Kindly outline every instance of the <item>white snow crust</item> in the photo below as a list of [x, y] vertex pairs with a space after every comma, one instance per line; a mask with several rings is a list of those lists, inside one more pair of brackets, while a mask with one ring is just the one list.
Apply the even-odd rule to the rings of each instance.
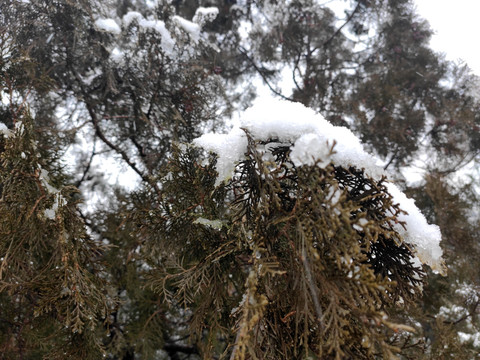
[[218, 15], [219, 11], [218, 8], [214, 7], [198, 7], [196, 11], [194, 16], [192, 19], [192, 21], [202, 27], [205, 23], [213, 21]]
[[6, 125], [2, 122], [0, 122], [0, 134], [5, 135], [3, 136], [9, 137], [11, 134], [11, 132]]
[[199, 24], [190, 21], [183, 18], [179, 16], [175, 15], [173, 19], [177, 24], [179, 26], [186, 32], [188, 33], [190, 37], [194, 42], [198, 42], [200, 38], [200, 29], [201, 31]]
[[[245, 130], [256, 140], [268, 140], [276, 142], [293, 144], [291, 158], [295, 166], [310, 165], [325, 166], [332, 162], [337, 165], [345, 167], [353, 166], [363, 170], [375, 180], [379, 180], [384, 174], [380, 161], [365, 151], [359, 139], [347, 128], [334, 126], [319, 114], [301, 104], [268, 98], [269, 99], [258, 99], [254, 105], [245, 111], [239, 125], [235, 127], [227, 134], [206, 134], [194, 140], [194, 144], [218, 155], [216, 167], [218, 173], [217, 186], [232, 177], [237, 162], [242, 160], [247, 149], [247, 140]], [[408, 214], [400, 214], [399, 220], [405, 222], [405, 229], [401, 224], [396, 225], [396, 230], [412, 248], [421, 262], [428, 265], [436, 272], [445, 273], [440, 245], [441, 235], [439, 226], [429, 224], [414, 203], [413, 199], [408, 199], [394, 184], [388, 183], [387, 188], [393, 199]]]
[[121, 34], [121, 30], [120, 26], [116, 23], [114, 19], [108, 18], [100, 18], [95, 21], [95, 26], [99, 29], [117, 35]]

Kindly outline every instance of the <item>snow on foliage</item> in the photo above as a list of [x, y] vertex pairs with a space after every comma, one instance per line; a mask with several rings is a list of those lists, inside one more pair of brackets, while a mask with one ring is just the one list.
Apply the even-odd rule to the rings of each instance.
[[[246, 130], [255, 140], [275, 141], [293, 144], [290, 158], [297, 167], [308, 165], [326, 166], [331, 162], [346, 168], [352, 166], [363, 170], [370, 176], [376, 180], [380, 180], [384, 173], [379, 160], [364, 151], [363, 147], [358, 138], [347, 128], [334, 126], [317, 113], [299, 103], [295, 103], [273, 99], [260, 99], [244, 113], [239, 126], [235, 127], [227, 134], [206, 134], [194, 140], [194, 144], [218, 155], [216, 169], [218, 173], [217, 185], [229, 179], [233, 174], [236, 164], [243, 159], [247, 148]], [[442, 251], [439, 244], [441, 240], [441, 234], [438, 226], [429, 224], [414, 203], [413, 199], [408, 199], [394, 184], [390, 183], [386, 186], [395, 203], [399, 204], [401, 209], [408, 213], [399, 215], [399, 220], [405, 222], [405, 228], [398, 223], [396, 230], [413, 249], [421, 262], [428, 265], [435, 271], [444, 273]]]
[[187, 20], [179, 16], [175, 15], [173, 18], [177, 25], [190, 35], [191, 39], [195, 42], [198, 42], [200, 38], [200, 26], [197, 24], [193, 22]]
[[100, 18], [95, 21], [95, 26], [99, 29], [117, 35], [121, 34], [121, 30], [120, 26], [116, 23], [114, 19], [106, 18]]
[[132, 21], [136, 20], [139, 26], [144, 29], [151, 29], [155, 31], [160, 34], [161, 38], [161, 45], [163, 50], [168, 54], [172, 53], [175, 43], [169, 31], [168, 31], [164, 22], [160, 20], [154, 19], [145, 19], [140, 13], [136, 12], [128, 12], [123, 18], [123, 22], [126, 27], [130, 25]]
[[0, 134], [5, 135], [3, 136], [9, 137], [11, 133], [7, 126], [2, 122], [0, 122]]
[[209, 7], [207, 8], [203, 7], [199, 7], [196, 11], [194, 16], [192, 19], [192, 21], [202, 27], [205, 23], [213, 21], [218, 15], [219, 11], [218, 8], [214, 7]]
[[[201, 27], [207, 23], [214, 20], [219, 12], [218, 8], [212, 7], [207, 8], [199, 7], [196, 12], [191, 22], [177, 15], [173, 16], [171, 24], [175, 27], [168, 29], [165, 22], [152, 16], [145, 16], [137, 11], [129, 11], [120, 19], [106, 18], [100, 17], [94, 22], [97, 29], [116, 35], [120, 35], [122, 31], [128, 28], [133, 24], [137, 26], [141, 31], [152, 30], [160, 35], [160, 44], [166, 55], [174, 58], [178, 56], [175, 51], [176, 43], [172, 34], [178, 33], [178, 30], [185, 32], [194, 43], [198, 43], [201, 38]], [[112, 47], [111, 54], [111, 59], [117, 63], [121, 63], [124, 53], [124, 47], [129, 45], [119, 43], [117, 46]]]

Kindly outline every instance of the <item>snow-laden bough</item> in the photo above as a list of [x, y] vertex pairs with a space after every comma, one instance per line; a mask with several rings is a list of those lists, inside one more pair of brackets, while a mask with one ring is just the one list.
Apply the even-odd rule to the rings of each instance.
[[[319, 114], [299, 103], [295, 103], [273, 99], [260, 99], [250, 108], [245, 111], [239, 125], [226, 134], [206, 134], [194, 140], [194, 144], [214, 153], [218, 156], [216, 167], [218, 174], [216, 185], [219, 185], [233, 176], [236, 164], [243, 160], [248, 144], [246, 130], [255, 140], [266, 141], [271, 139], [292, 144], [290, 157], [295, 166], [311, 165], [325, 166], [330, 163], [347, 168], [351, 166], [362, 169], [371, 177], [376, 180], [380, 180], [385, 174], [379, 160], [365, 151], [360, 141], [349, 129], [332, 125]], [[388, 183], [387, 188], [395, 203], [399, 204], [400, 208], [406, 212], [398, 215], [398, 220], [405, 225], [396, 224], [395, 229], [412, 249], [420, 262], [429, 266], [436, 272], [445, 274], [446, 270], [442, 257], [442, 251], [440, 247], [441, 233], [437, 225], [429, 224], [412, 199], [407, 198], [405, 194], [393, 183]], [[334, 145], [334, 153], [330, 152]]]

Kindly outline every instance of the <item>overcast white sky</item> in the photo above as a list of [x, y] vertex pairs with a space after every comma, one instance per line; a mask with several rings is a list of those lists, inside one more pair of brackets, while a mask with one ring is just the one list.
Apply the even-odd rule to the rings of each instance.
[[427, 20], [435, 32], [430, 44], [433, 49], [445, 53], [448, 60], [456, 60], [461, 59], [465, 61], [476, 74], [480, 76], [480, 43], [479, 39], [480, 33], [480, 0], [415, 0], [418, 14]]

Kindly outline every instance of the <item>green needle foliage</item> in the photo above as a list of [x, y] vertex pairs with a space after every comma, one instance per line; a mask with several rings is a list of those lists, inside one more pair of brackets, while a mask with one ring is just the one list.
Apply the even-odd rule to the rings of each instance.
[[[428, 47], [432, 29], [416, 14], [413, 0], [257, 0], [144, 0], [1, 0], [0, 9], [0, 359], [153, 359], [157, 360], [240, 359], [359, 359], [399, 357], [403, 359], [477, 359], [480, 345], [480, 295], [478, 203], [480, 136], [479, 82], [466, 65], [451, 63]], [[399, 209], [385, 189], [385, 180], [371, 179], [361, 169], [326, 166], [294, 167], [289, 157], [290, 144], [260, 143], [251, 137], [246, 157], [228, 183], [216, 187], [215, 159], [194, 148], [174, 149], [206, 132], [222, 130], [231, 117], [251, 105], [261, 82], [273, 97], [304, 103], [334, 124], [349, 127], [394, 176], [394, 180], [416, 203], [430, 223], [439, 224], [448, 274], [445, 278], [412, 264], [412, 251], [397, 233]], [[422, 180], [411, 184], [408, 174], [418, 168]], [[116, 177], [123, 184], [136, 175], [128, 189], [112, 180]]]
[[331, 164], [324, 168], [317, 166], [295, 167], [289, 158], [290, 146], [261, 143], [250, 137], [245, 160], [237, 165], [235, 175], [225, 186], [215, 187], [214, 160], [202, 165], [202, 157], [198, 150], [189, 148], [176, 154], [169, 164], [163, 190], [164, 202], [150, 216], [148, 222], [141, 225], [141, 233], [165, 254], [163, 264], [152, 271], [152, 285], [171, 305], [183, 307], [190, 317], [189, 327], [193, 341], [198, 343], [203, 358], [256, 359], [358, 359], [391, 358], [400, 351], [401, 344], [392, 340], [395, 333], [413, 331], [411, 327], [397, 322], [390, 317], [393, 308], [406, 310], [421, 292], [421, 283], [425, 274], [422, 269], [414, 265], [412, 252], [393, 227], [401, 210], [392, 200], [384, 185], [385, 179], [375, 181], [359, 169], [339, 167]]
[[15, 119], [15, 129], [4, 135], [0, 141], [3, 149], [0, 155], [0, 181], [2, 188], [0, 203], [0, 305], [1, 312], [0, 349], [3, 357], [8, 359], [19, 358], [39, 359], [48, 354], [49, 359], [98, 359], [101, 355], [101, 345], [95, 332], [99, 319], [104, 319], [109, 311], [109, 302], [105, 293], [103, 277], [103, 265], [100, 261], [103, 249], [87, 235], [82, 219], [77, 214], [75, 197], [77, 190], [69, 186], [57, 186], [57, 179], [49, 176], [44, 160], [39, 157], [31, 117], [25, 112]]

